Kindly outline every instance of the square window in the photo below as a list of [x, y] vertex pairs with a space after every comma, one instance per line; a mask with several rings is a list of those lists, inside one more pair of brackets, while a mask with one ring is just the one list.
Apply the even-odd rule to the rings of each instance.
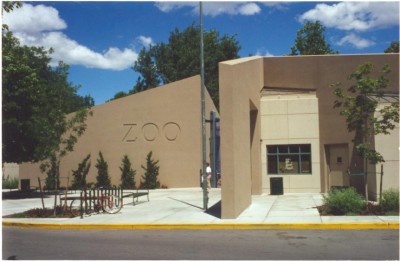
[[280, 155], [279, 160], [279, 173], [291, 173], [296, 174], [294, 173], [299, 173], [299, 165], [298, 156], [288, 155]]
[[269, 146], [267, 146], [267, 151], [269, 154], [272, 153], [276, 154], [277, 152], [277, 146], [271, 145]]
[[277, 156], [268, 156], [268, 163], [267, 161], [268, 167], [268, 173], [271, 174], [278, 174], [277, 160]]
[[311, 149], [311, 144], [291, 144], [289, 145], [267, 145], [267, 174], [312, 174]]
[[300, 152], [303, 153], [311, 153], [311, 145], [300, 145]]
[[278, 146], [278, 153], [282, 154], [283, 153], [288, 153], [288, 146], [286, 145], [282, 145]]
[[304, 173], [311, 174], [311, 165], [312, 167], [311, 159], [311, 155], [301, 155], [301, 173]]
[[289, 153], [299, 153], [299, 146], [297, 145], [289, 145]]

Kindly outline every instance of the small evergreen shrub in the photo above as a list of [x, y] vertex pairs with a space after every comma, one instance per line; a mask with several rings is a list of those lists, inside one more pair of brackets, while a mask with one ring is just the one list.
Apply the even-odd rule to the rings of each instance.
[[56, 188], [56, 183], [57, 185], [57, 189], [60, 185], [60, 181], [57, 176], [57, 173], [59, 173], [59, 161], [57, 161], [57, 159], [53, 154], [50, 159], [50, 161], [47, 172], [46, 171], [47, 176], [45, 180], [45, 188], [48, 190], [55, 190]]
[[147, 189], [151, 189], [160, 188], [160, 184], [158, 180], [159, 171], [158, 160], [156, 161], [152, 159], [152, 151], [150, 151], [147, 156], [146, 159], [146, 167], [142, 166], [141, 166], [145, 172], [142, 178], [144, 180], [142, 184], [142, 187]]
[[77, 169], [72, 171], [73, 179], [71, 187], [73, 189], [83, 189], [86, 185], [86, 177], [89, 171], [91, 166], [90, 159], [90, 154], [88, 154], [83, 160], [82, 162], [78, 164], [78, 168]]
[[327, 208], [327, 212], [331, 214], [338, 215], [344, 215], [348, 213], [359, 213], [366, 207], [366, 203], [362, 195], [358, 194], [354, 188], [348, 188], [344, 189], [332, 189], [326, 197], [325, 195], [323, 201]]
[[98, 170], [98, 174], [96, 178], [97, 180], [97, 187], [102, 187], [107, 188], [111, 187], [111, 181], [108, 172], [108, 164], [104, 159], [103, 155], [100, 150], [99, 154], [99, 158], [97, 160], [96, 167]]
[[399, 190], [392, 189], [388, 189], [390, 190], [387, 190], [382, 193], [382, 198], [381, 207], [383, 211], [388, 211], [399, 212]]
[[10, 178], [8, 175], [7, 178], [4, 179], [3, 177], [2, 182], [2, 189], [17, 189], [18, 187], [18, 179], [16, 178]]
[[131, 189], [135, 188], [135, 182], [134, 177], [135, 179], [136, 172], [137, 171], [133, 170], [132, 165], [129, 159], [128, 155], [125, 155], [122, 160], [122, 166], [120, 167], [121, 173], [121, 187], [124, 189]]

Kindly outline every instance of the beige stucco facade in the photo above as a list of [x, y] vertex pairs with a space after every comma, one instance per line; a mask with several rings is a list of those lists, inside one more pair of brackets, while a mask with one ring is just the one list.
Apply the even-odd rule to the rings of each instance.
[[311, 174], [293, 175], [279, 175], [269, 174], [268, 177], [283, 177], [284, 192], [320, 192], [320, 172], [319, 135], [318, 112], [318, 100], [314, 92], [310, 93], [296, 92], [292, 93], [266, 94], [261, 97], [261, 153], [263, 184], [262, 183], [263, 192], [270, 193], [270, 183], [267, 178], [267, 150], [265, 149], [267, 145], [296, 144], [311, 144], [312, 158]]
[[[384, 64], [389, 64], [393, 71], [388, 76], [390, 83], [387, 91], [399, 94], [399, 54], [380, 54], [378, 55], [345, 55], [266, 57], [253, 57], [220, 63], [221, 162], [222, 188], [222, 218], [235, 218], [250, 205], [251, 195], [270, 192], [269, 181], [271, 177], [282, 177], [284, 192], [326, 192], [333, 185], [355, 185], [359, 190], [363, 189], [360, 177], [349, 177], [346, 173], [348, 168], [353, 172], [360, 171], [361, 164], [355, 155], [352, 142], [355, 133], [348, 133], [344, 117], [340, 116], [338, 109], [333, 109], [334, 99], [332, 84], [342, 82], [345, 89], [351, 83], [346, 79], [361, 63], [370, 62], [374, 63], [378, 73]], [[290, 145], [293, 144], [308, 144], [311, 148], [311, 174], [293, 174], [277, 175], [267, 173], [267, 145]], [[398, 188], [398, 175], [399, 151], [398, 128], [390, 136], [376, 137], [377, 149], [382, 148], [384, 155], [390, 155], [385, 165], [384, 187], [394, 186]], [[375, 197], [379, 181], [379, 175], [369, 175], [369, 194]]]
[[[221, 192], [221, 215], [223, 219], [235, 218], [251, 204], [251, 196], [271, 192], [270, 178], [282, 178], [284, 192], [327, 192], [331, 186], [355, 186], [359, 191], [363, 191], [363, 178], [347, 176], [347, 170], [361, 172], [362, 164], [357, 157], [352, 144], [354, 133], [348, 133], [345, 120], [333, 106], [335, 98], [331, 85], [340, 81], [346, 89], [350, 83], [347, 78], [362, 63], [373, 62], [378, 73], [384, 64], [389, 64], [393, 71], [388, 76], [390, 84], [387, 91], [399, 95], [399, 54], [394, 54], [363, 55], [290, 56], [282, 57], [251, 57], [219, 63], [220, 109], [220, 147], [222, 187]], [[95, 164], [101, 150], [108, 165], [113, 186], [120, 184], [120, 166], [123, 155], [128, 155], [136, 172], [136, 184], [140, 182], [147, 153], [152, 151], [160, 166], [160, 183], [170, 188], [199, 186], [199, 172], [202, 165], [200, 86], [200, 76], [190, 78], [93, 107], [93, 116], [87, 120], [87, 130], [75, 146], [75, 150], [61, 161], [61, 177], [69, 176], [87, 154], [91, 154], [91, 168], [88, 178], [88, 182], [95, 182], [97, 171]], [[386, 159], [384, 166], [383, 189], [399, 186], [399, 131], [398, 126], [391, 135], [375, 136], [375, 147]], [[300, 156], [303, 166], [299, 162], [277, 161], [276, 171], [271, 174], [268, 168], [270, 163], [268, 148], [274, 148], [279, 146], [305, 147], [307, 154]], [[31, 186], [37, 186], [37, 177], [45, 178], [45, 174], [40, 173], [38, 164], [21, 164], [20, 169], [20, 179], [30, 179]], [[380, 175], [368, 175], [368, 190], [371, 197], [376, 198], [379, 192]], [[207, 93], [206, 100], [207, 119], [210, 111], [217, 111]], [[380, 173], [380, 166], [371, 166]], [[292, 173], [296, 167], [299, 173]], [[207, 127], [207, 143], [209, 135]]]
[[[98, 158], [99, 151], [101, 151], [109, 167], [109, 173], [112, 185], [119, 185], [121, 175], [120, 166], [124, 155], [128, 155], [136, 172], [136, 184], [138, 185], [144, 172], [140, 165], [145, 165], [146, 155], [152, 150], [154, 160], [159, 160], [159, 177], [160, 184], [169, 188], [190, 187], [199, 187], [199, 176], [202, 164], [201, 125], [201, 119], [200, 76], [190, 78], [135, 94], [100, 105], [92, 107], [93, 115], [87, 119], [87, 130], [79, 139], [72, 152], [62, 159], [60, 172], [62, 186], [66, 185], [65, 177], [70, 176], [70, 183], [72, 179], [72, 170], [77, 169], [78, 165], [87, 155], [91, 153], [91, 167], [87, 178], [87, 182], [96, 182], [97, 170], [95, 166]], [[30, 186], [38, 186], [37, 176], [43, 179], [47, 176], [39, 171], [39, 164], [27, 164], [20, 165], [20, 179], [30, 179]], [[207, 92], [206, 99], [206, 113], [216, 110], [210, 97]], [[207, 136], [209, 132], [207, 128]]]

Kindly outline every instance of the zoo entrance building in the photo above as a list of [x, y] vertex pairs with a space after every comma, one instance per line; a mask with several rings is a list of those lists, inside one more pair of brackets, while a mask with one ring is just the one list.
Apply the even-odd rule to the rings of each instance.
[[[218, 171], [221, 175], [221, 192], [222, 218], [235, 218], [251, 204], [251, 196], [266, 193], [289, 193], [326, 192], [333, 186], [354, 186], [363, 194], [365, 176], [350, 174], [364, 172], [363, 165], [354, 149], [353, 143], [354, 133], [348, 132], [345, 118], [339, 115], [339, 109], [333, 109], [335, 98], [331, 85], [338, 82], [346, 89], [353, 83], [347, 79], [362, 63], [371, 62], [376, 66], [372, 77], [376, 77], [385, 63], [393, 69], [388, 76], [389, 84], [385, 98], [379, 100], [380, 106], [393, 101], [398, 101], [399, 85], [399, 54], [370, 54], [362, 55], [289, 56], [283, 57], [250, 57], [219, 63], [219, 94], [220, 98], [219, 121], [219, 144]], [[139, 184], [143, 172], [140, 166], [145, 164], [146, 156], [151, 150], [160, 167], [159, 182], [169, 188], [198, 187], [202, 162], [200, 76], [189, 78], [92, 107], [93, 115], [87, 119], [87, 131], [78, 141], [73, 152], [62, 159], [60, 172], [63, 177], [70, 175], [87, 155], [91, 155], [91, 168], [87, 178], [88, 182], [94, 182], [97, 174], [94, 166], [100, 150], [108, 164], [112, 185], [120, 184], [122, 156], [128, 155], [136, 172], [136, 184]], [[399, 188], [399, 132], [398, 124], [391, 134], [375, 136], [373, 142], [375, 149], [381, 153], [385, 160], [384, 165], [383, 190], [393, 187]], [[38, 177], [42, 178], [46, 176], [39, 171], [39, 164], [24, 163], [19, 166], [19, 179], [31, 186], [38, 186]], [[367, 175], [369, 197], [374, 199], [378, 196], [381, 177], [381, 165], [368, 167], [373, 171]], [[217, 111], [208, 93], [206, 97], [206, 115]], [[207, 142], [212, 133], [207, 127]], [[211, 149], [207, 144], [208, 156]]]

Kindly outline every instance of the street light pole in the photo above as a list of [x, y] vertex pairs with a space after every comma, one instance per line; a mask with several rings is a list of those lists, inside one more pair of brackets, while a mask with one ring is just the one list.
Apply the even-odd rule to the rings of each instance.
[[200, 50], [201, 72], [201, 101], [202, 135], [202, 173], [203, 181], [202, 185], [203, 189], [203, 209], [207, 211], [208, 195], [207, 184], [206, 161], [206, 130], [205, 107], [205, 96], [204, 73], [204, 51], [203, 30], [202, 7], [202, 2], [199, 3], [200, 11]]

